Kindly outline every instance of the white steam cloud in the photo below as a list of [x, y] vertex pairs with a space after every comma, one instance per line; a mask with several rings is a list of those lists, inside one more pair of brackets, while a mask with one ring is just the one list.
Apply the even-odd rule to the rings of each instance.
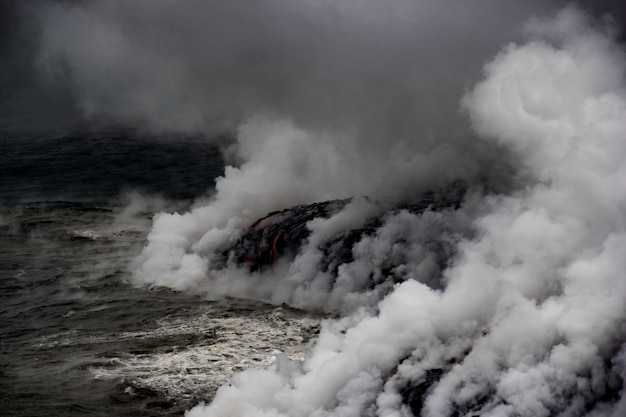
[[[424, 395], [422, 415], [542, 416], [561, 415], [616, 416], [624, 409], [623, 400], [613, 404], [609, 393], [623, 391], [626, 309], [626, 193], [622, 184], [626, 168], [626, 61], [623, 53], [606, 32], [594, 27], [577, 9], [568, 8], [549, 21], [535, 20], [528, 25], [530, 42], [509, 45], [486, 67], [485, 78], [462, 100], [476, 130], [484, 139], [498, 142], [516, 156], [524, 186], [508, 195], [484, 197], [478, 208], [469, 203], [464, 210], [474, 218], [475, 237], [460, 240], [455, 264], [443, 273], [447, 284], [439, 291], [420, 282], [419, 261], [410, 265], [416, 276], [396, 286], [373, 310], [357, 310], [341, 319], [325, 323], [304, 364], [279, 362], [270, 369], [245, 371], [219, 390], [212, 404], [195, 407], [188, 416], [361, 416], [365, 415], [398, 416], [411, 415], [402, 398], [401, 388], [427, 378], [428, 371], [441, 370], [443, 374]], [[355, 262], [340, 271], [339, 280], [353, 281], [356, 266], [373, 271], [371, 264], [383, 246], [361, 242]], [[405, 227], [419, 229], [430, 217], [404, 214]], [[278, 284], [285, 285], [303, 271], [296, 260]], [[383, 228], [392, 228], [398, 216], [392, 217]], [[419, 246], [419, 232], [408, 239]], [[376, 238], [382, 240], [386, 233], [379, 231]]]
[[[623, 393], [626, 347], [626, 101], [626, 56], [612, 33], [572, 6], [550, 19], [533, 18], [525, 27], [525, 40], [507, 45], [495, 58], [490, 54], [516, 23], [539, 5], [513, 2], [506, 14], [496, 1], [457, 3], [448, 15], [438, 2], [394, 2], [394, 8], [367, 2], [258, 2], [239, 7], [236, 2], [199, 3], [180, 8], [165, 0], [149, 7], [139, 0], [121, 8], [99, 1], [87, 8], [53, 6], [42, 14], [44, 38], [39, 62], [73, 87], [86, 113], [159, 130], [203, 131], [224, 126], [238, 126], [234, 153], [240, 165], [227, 167], [210, 202], [183, 214], [158, 214], [144, 251], [134, 264], [134, 282], [203, 292], [212, 297], [237, 296], [343, 313], [340, 319], [326, 321], [303, 363], [282, 358], [269, 369], [244, 371], [219, 390], [211, 404], [196, 406], [187, 416], [411, 416], [404, 389], [432, 380], [419, 396], [422, 416], [621, 416], [626, 406]], [[233, 244], [245, 228], [267, 212], [296, 204], [357, 195], [402, 199], [462, 177], [471, 189], [460, 210], [414, 214], [404, 211], [388, 215], [375, 234], [363, 238], [353, 249], [354, 261], [340, 266], [336, 277], [319, 270], [321, 254], [315, 243], [382, 209], [369, 199], [355, 198], [339, 215], [309, 223], [312, 235], [293, 262], [276, 265], [271, 271], [254, 273], [232, 266], [218, 265], [221, 251]], [[383, 272], [382, 263], [389, 258], [402, 259], [400, 284], [367, 285]], [[490, 59], [481, 80], [461, 100], [475, 133], [467, 133], [457, 110], [459, 98], [484, 59]], [[435, 240], [452, 250], [448, 266], [439, 265], [429, 244]], [[152, 31], [171, 24], [179, 35], [165, 39]], [[502, 22], [494, 28], [479, 22], [495, 10]], [[77, 38], [81, 25], [89, 28], [93, 36]], [[477, 184], [487, 180], [493, 190], [483, 193]], [[247, 29], [232, 29], [233, 21]]]

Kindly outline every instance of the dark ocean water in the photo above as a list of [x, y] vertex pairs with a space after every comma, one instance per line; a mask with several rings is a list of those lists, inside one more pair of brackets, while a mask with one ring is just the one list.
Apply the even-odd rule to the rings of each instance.
[[158, 138], [126, 132], [113, 132], [65, 133], [42, 135], [27, 133], [0, 133], [0, 203], [4, 206], [23, 202], [63, 200], [93, 204], [109, 204], [117, 198], [121, 192], [132, 189], [151, 194], [157, 193], [171, 199], [182, 200], [200, 196], [213, 186], [215, 177], [223, 172], [223, 162], [216, 146], [200, 139], [186, 138]]
[[[184, 209], [193, 199], [210, 193], [215, 177], [222, 173], [223, 162], [216, 146], [200, 139], [179, 138], [170, 141], [121, 133], [84, 133], [53, 135], [5, 134], [0, 134], [0, 407], [2, 416], [143, 416], [180, 415], [194, 404], [209, 400], [215, 389], [235, 371], [256, 363], [264, 365], [276, 349], [283, 351], [315, 330], [316, 324], [297, 311], [245, 301], [208, 302], [201, 297], [162, 289], [136, 288], [129, 283], [129, 263], [139, 254], [151, 225], [151, 215], [158, 209]], [[292, 335], [288, 326], [275, 335], [276, 322], [294, 324]], [[130, 213], [127, 206], [132, 199], [136, 206]]]

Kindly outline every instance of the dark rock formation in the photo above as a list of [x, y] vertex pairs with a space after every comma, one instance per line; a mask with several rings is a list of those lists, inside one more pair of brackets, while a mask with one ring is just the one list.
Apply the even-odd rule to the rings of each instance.
[[[342, 210], [352, 199], [320, 202], [308, 205], [300, 205], [280, 211], [273, 212], [253, 223], [233, 247], [229, 248], [223, 253], [224, 257], [240, 265], [246, 265], [252, 270], [259, 270], [271, 265], [283, 257], [294, 256], [310, 235], [307, 223], [315, 218], [329, 218]], [[440, 190], [425, 192], [417, 200], [390, 205], [387, 203], [388, 209], [379, 215], [369, 219], [360, 227], [342, 232], [322, 243], [319, 248], [325, 255], [321, 266], [322, 270], [335, 271], [339, 265], [353, 260], [352, 247], [365, 236], [374, 234], [388, 216], [405, 210], [418, 215], [427, 210], [458, 209], [465, 194], [464, 184], [455, 183]]]
[[272, 264], [285, 255], [294, 255], [298, 249], [308, 237], [310, 233], [306, 225], [309, 221], [318, 218], [327, 218], [338, 212], [346, 205], [349, 200], [334, 200], [308, 205], [301, 205], [280, 211], [273, 212], [253, 223], [235, 245], [226, 251], [225, 255], [239, 264], [247, 265], [253, 271]]
[[444, 373], [443, 369], [434, 369], [430, 370], [427, 370], [419, 380], [408, 383], [408, 384], [400, 389], [400, 393], [404, 403], [409, 407], [414, 416], [420, 416], [427, 395], [431, 389], [439, 380]]

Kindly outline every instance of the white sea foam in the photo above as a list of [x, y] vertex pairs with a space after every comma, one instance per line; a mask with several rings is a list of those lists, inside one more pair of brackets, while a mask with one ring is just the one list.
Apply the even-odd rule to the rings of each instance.
[[[87, 345], [112, 346], [105, 356], [93, 360], [98, 364], [91, 365], [89, 371], [95, 379], [123, 381], [132, 393], [132, 389], [148, 389], [161, 393], [171, 400], [187, 402], [192, 399], [209, 398], [236, 373], [250, 368], [265, 368], [275, 363], [289, 360], [302, 361], [310, 339], [317, 333], [323, 316], [308, 313], [285, 307], [278, 307], [256, 302], [233, 301], [227, 305], [223, 303], [213, 303], [167, 315], [148, 325], [146, 329], [110, 333], [73, 330], [39, 337], [33, 345], [37, 350], [63, 349]], [[124, 346], [132, 346], [132, 351], [128, 352]]]

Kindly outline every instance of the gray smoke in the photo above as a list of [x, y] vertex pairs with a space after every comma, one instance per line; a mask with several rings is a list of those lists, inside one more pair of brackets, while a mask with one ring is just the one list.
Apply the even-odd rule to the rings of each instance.
[[[37, 63], [47, 80], [69, 90], [86, 117], [161, 132], [207, 133], [233, 128], [237, 136], [231, 152], [237, 163], [227, 167], [212, 197], [187, 213], [158, 214], [142, 254], [133, 265], [135, 283], [202, 292], [210, 297], [233, 296], [342, 312], [341, 318], [327, 321], [302, 364], [281, 360], [269, 369], [244, 371], [219, 390], [213, 402], [190, 410], [189, 416], [409, 416], [400, 389], [426, 377], [431, 369], [444, 373], [427, 393], [422, 414], [429, 417], [480, 412], [482, 416], [618, 415], [625, 402], [597, 402], [623, 384], [625, 302], [626, 198], [622, 180], [626, 172], [626, 61], [610, 22], [595, 20], [574, 6], [553, 14], [557, 2], [353, 1], [273, 1], [251, 2], [156, 1], [65, 3], [43, 3], [36, 10], [41, 36]], [[376, 233], [354, 246], [355, 261], [341, 266], [337, 279], [320, 272], [316, 240], [348, 228], [376, 208], [368, 200], [356, 199], [335, 217], [310, 223], [312, 238], [294, 261], [262, 274], [217, 266], [215, 254], [234, 242], [246, 227], [269, 211], [318, 200], [362, 195], [401, 199], [461, 177], [473, 191], [457, 213], [394, 214]], [[380, 260], [401, 253], [406, 280], [392, 287], [361, 291], [359, 283], [380, 271]], [[427, 242], [442, 235], [457, 253], [443, 272], [434, 266]], [[483, 194], [477, 185], [485, 182], [500, 192]], [[435, 274], [442, 284], [438, 289], [430, 285]]]
[[67, 87], [88, 116], [141, 125], [150, 130], [205, 132], [223, 127], [233, 128], [249, 117], [261, 114], [288, 118], [299, 126], [330, 131], [355, 129], [370, 136], [401, 137], [406, 140], [437, 127], [449, 126], [454, 117], [458, 94], [473, 81], [485, 56], [493, 53], [501, 42], [519, 29], [520, 20], [544, 8], [541, 2], [512, 1], [505, 5], [493, 0], [485, 0], [471, 4], [452, 1], [420, 1], [398, 0], [388, 3], [369, 1], [313, 2], [267, 1], [201, 1], [137, 0], [132, 2], [94, 1], [79, 3], [44, 3], [36, 12], [40, 21], [39, 66], [51, 80]]
[[[443, 376], [427, 393], [421, 415], [543, 416], [560, 415], [618, 416], [624, 403], [596, 402], [613, 388], [623, 372], [625, 305], [626, 196], [621, 185], [626, 166], [626, 60], [623, 52], [611, 39], [610, 34], [595, 26], [581, 11], [569, 7], [552, 19], [530, 21], [527, 43], [509, 45], [485, 67], [485, 78], [462, 99], [476, 130], [485, 140], [499, 142], [517, 158], [525, 186], [507, 195], [484, 197], [478, 207], [468, 204], [464, 209], [477, 233], [460, 241], [455, 264], [443, 273], [447, 286], [439, 291], [421, 283], [417, 266], [411, 265], [416, 277], [396, 286], [373, 310], [356, 309], [341, 319], [326, 322], [304, 363], [288, 366], [280, 361], [270, 369], [245, 371], [219, 390], [212, 404], [195, 407], [188, 416], [308, 416], [405, 416], [411, 414], [401, 397], [402, 387], [425, 378], [428, 370], [443, 370]], [[340, 271], [339, 280], [353, 280], [355, 266], [367, 269], [384, 246], [384, 236], [393, 237], [380, 231], [369, 245], [364, 243], [353, 264]], [[306, 271], [296, 261], [289, 271], [277, 271], [273, 284], [288, 285]], [[430, 220], [428, 216], [405, 215], [404, 227], [417, 228]], [[319, 300], [316, 287], [299, 287], [293, 293]], [[419, 247], [418, 232], [408, 240]], [[396, 216], [388, 221], [384, 230], [400, 220]], [[346, 291], [343, 300], [353, 301]]]

